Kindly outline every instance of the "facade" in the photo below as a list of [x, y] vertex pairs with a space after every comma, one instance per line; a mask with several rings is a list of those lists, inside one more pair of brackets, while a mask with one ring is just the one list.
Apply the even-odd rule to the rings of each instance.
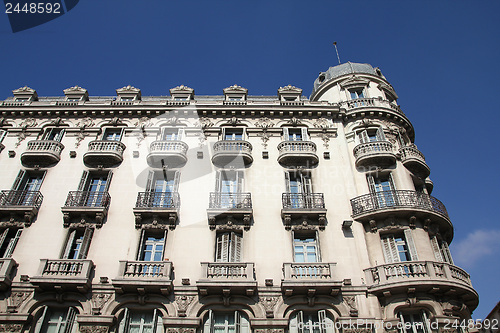
[[453, 226], [443, 204], [431, 195], [433, 185], [424, 156], [414, 144], [414, 128], [397, 103], [398, 96], [379, 69], [366, 64], [348, 63], [330, 68], [316, 79], [310, 99], [302, 96], [302, 90], [290, 85], [278, 89], [277, 96], [249, 96], [247, 89], [234, 85], [223, 90], [222, 96], [197, 96], [190, 87], [180, 86], [170, 90], [170, 96], [142, 97], [140, 89], [129, 86], [118, 89], [115, 97], [90, 97], [86, 89], [77, 86], [64, 90], [64, 97], [43, 97], [27, 86], [13, 91], [14, 96], [0, 103], [0, 256], [0, 331], [46, 333], [50, 332], [223, 333], [401, 332], [414, 333], [449, 330], [446, 324], [455, 319], [469, 319], [479, 300], [466, 272], [454, 264], [448, 246], [453, 238]]

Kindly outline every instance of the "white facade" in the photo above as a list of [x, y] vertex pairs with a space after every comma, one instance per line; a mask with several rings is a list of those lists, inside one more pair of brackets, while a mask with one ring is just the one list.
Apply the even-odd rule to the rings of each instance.
[[320, 74], [309, 99], [302, 96], [302, 90], [292, 86], [281, 87], [277, 96], [249, 96], [247, 89], [235, 85], [224, 89], [224, 96], [196, 96], [191, 88], [180, 86], [170, 90], [171, 97], [147, 97], [130, 85], [117, 90], [117, 97], [92, 97], [81, 87], [66, 88], [64, 97], [38, 97], [35, 91], [26, 87], [14, 91], [14, 97], [0, 103], [1, 146], [0, 249], [0, 281], [3, 291], [0, 301], [0, 328], [18, 332], [164, 332], [298, 332], [318, 330], [327, 332], [392, 331], [405, 322], [407, 332], [446, 330], [446, 323], [455, 319], [469, 319], [479, 300], [467, 273], [454, 265], [447, 246], [453, 239], [453, 227], [443, 204], [431, 196], [432, 186], [426, 161], [413, 143], [414, 129], [397, 104], [397, 95], [378, 69], [366, 64], [345, 63]]

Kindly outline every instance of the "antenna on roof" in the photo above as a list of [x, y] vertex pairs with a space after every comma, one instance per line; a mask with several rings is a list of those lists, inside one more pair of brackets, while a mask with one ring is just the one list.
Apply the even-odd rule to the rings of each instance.
[[339, 64], [340, 65], [341, 63], [337, 47], [337, 42], [335, 42], [337, 41], [333, 42], [333, 44], [335, 48]]

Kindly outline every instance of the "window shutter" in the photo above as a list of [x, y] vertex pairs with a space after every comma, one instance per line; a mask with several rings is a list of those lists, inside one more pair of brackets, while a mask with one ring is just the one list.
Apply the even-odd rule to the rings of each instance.
[[0, 130], [0, 142], [2, 142], [6, 136], [7, 132], [8, 131], [2, 130]]
[[435, 259], [440, 262], [442, 262], [444, 261], [442, 256], [441, 253], [438, 241], [436, 236], [432, 236], [430, 239], [431, 245], [432, 248], [435, 256]]
[[150, 170], [148, 173], [148, 177], [147, 179], [145, 191], [150, 192], [154, 191], [154, 178], [155, 172]]
[[65, 326], [63, 330], [63, 333], [71, 333], [72, 331], [74, 320], [76, 315], [76, 311], [73, 307], [69, 307], [68, 310], [68, 312], [65, 319]]
[[[400, 311], [399, 314], [399, 315], [401, 323], [401, 329], [399, 331], [403, 333], [407, 333], [406, 326], [403, 315]], [[411, 328], [411, 325], [410, 326]]]
[[58, 131], [56, 135], [55, 135], [53, 140], [56, 141], [61, 142], [65, 132], [65, 129], [52, 129], [54, 132], [54, 130]]
[[390, 173], [388, 177], [388, 179], [391, 190], [394, 190], [392, 191], [396, 190], [395, 184], [393, 178], [392, 173]]
[[377, 130], [376, 135], [377, 141], [386, 141], [383, 129], [384, 128], [380, 127]]
[[299, 332], [300, 333], [304, 333], [304, 327], [303, 312], [301, 311], [300, 310], [297, 314], [297, 324]]
[[208, 312], [207, 317], [204, 323], [203, 333], [212, 333], [213, 331], [214, 324], [213, 321], [213, 311], [210, 309]]
[[326, 317], [326, 311], [324, 310], [319, 310], [318, 313], [319, 325], [319, 329], [320, 333], [326, 333], [325, 325]]
[[367, 130], [362, 130], [364, 131], [359, 132], [358, 136], [361, 143], [366, 143], [370, 142], [370, 139], [368, 135]]
[[153, 312], [152, 325], [153, 325], [152, 329], [152, 333], [156, 333], [157, 329], [158, 319], [158, 310], [155, 308]]
[[249, 322], [246, 316], [247, 315], [242, 314], [238, 312], [240, 329], [240, 333], [250, 333], [250, 327]]
[[[9, 228], [7, 228], [1, 233], [0, 238], [0, 248], [2, 247], [5, 240], [9, 231]], [[7, 257], [4, 253], [3, 257]]]
[[44, 306], [42, 312], [41, 316], [38, 319], [35, 326], [34, 333], [40, 333], [42, 329], [46, 316], [47, 316], [48, 308], [47, 306]]
[[425, 333], [430, 332], [432, 332], [430, 325], [430, 322], [427, 315], [426, 311], [422, 310], [421, 313], [424, 324], [425, 329], [424, 330]]
[[312, 182], [311, 175], [309, 174], [301, 174], [302, 184], [303, 189], [304, 193], [313, 193]]
[[86, 259], [88, 251], [92, 237], [93, 233], [93, 229], [91, 228], [86, 228], [84, 232], [84, 235], [82, 241], [81, 247], [78, 255], [78, 259]]
[[371, 193], [376, 193], [375, 180], [373, 176], [371, 175], [367, 175], [367, 179], [369, 187], [369, 189]]
[[449, 247], [447, 242], [443, 240], [441, 246], [444, 259], [446, 262], [453, 265], [454, 264]]
[[25, 170], [20, 170], [13, 184], [12, 189], [13, 190], [23, 190], [26, 182], [27, 175]]
[[[11, 257], [14, 250], [21, 235], [23, 229], [18, 229], [14, 238], [11, 239], [5, 252], [4, 255], [5, 258], [9, 258]], [[2, 242], [3, 244], [3, 239]], [[1, 243], [0, 245], [1, 247]]]
[[404, 233], [410, 256], [411, 260], [414, 261], [418, 260], [418, 257], [414, 241], [413, 240], [412, 233], [411, 229], [408, 229], [404, 230]]
[[174, 178], [174, 192], [178, 192], [178, 188], [179, 188], [181, 172], [179, 171], [175, 171]]
[[284, 127], [283, 130], [283, 139], [284, 141], [288, 141], [290, 140], [289, 136], [289, 132], [287, 127]]
[[298, 333], [297, 313], [296, 313], [291, 317], [290, 321], [289, 326], [289, 333]]
[[126, 128], [122, 127], [121, 126], [119, 133], [118, 131], [118, 135], [115, 140], [117, 141], [121, 141], [122, 138], [124, 134], [124, 129]]
[[285, 179], [286, 193], [291, 193], [290, 184], [290, 173], [287, 171], [285, 171]]
[[143, 229], [141, 230], [139, 246], [137, 254], [137, 260], [140, 261], [144, 260], [144, 252], [145, 234], [145, 229]]
[[163, 235], [163, 241], [162, 256], [162, 260], [165, 260], [165, 253], [166, 243], [167, 233], [167, 229], [165, 229]]
[[78, 191], [83, 191], [88, 190], [89, 172], [90, 171], [83, 171], [83, 173], [78, 187]]
[[236, 172], [237, 182], [237, 193], [242, 193], [244, 189], [244, 175], [243, 171], [238, 171]]
[[218, 193], [222, 192], [221, 191], [222, 173], [224, 172], [222, 170], [218, 170], [216, 173], [216, 182], [215, 191]]
[[241, 254], [242, 240], [242, 236], [236, 233], [232, 232], [231, 232], [230, 236], [231, 234], [230, 247], [231, 245], [230, 252], [230, 261], [233, 262], [241, 262]]
[[179, 128], [178, 131], [178, 135], [177, 139], [178, 141], [182, 141], [185, 135], [185, 129], [183, 128]]
[[307, 141], [309, 140], [308, 129], [307, 127], [301, 127], [301, 131], [302, 141]]
[[389, 263], [400, 262], [400, 259], [398, 254], [397, 247], [395, 242], [394, 235], [390, 234], [385, 236], [381, 239], [382, 241], [382, 246], [386, 263]]
[[127, 308], [124, 309], [124, 314], [122, 320], [120, 321], [118, 333], [128, 333], [129, 319], [129, 309]]
[[70, 252], [74, 243], [77, 231], [76, 229], [72, 230], [71, 230], [68, 236], [62, 257], [62, 259], [68, 259], [69, 257]]
[[110, 169], [110, 172], [109, 170], [107, 174], [106, 185], [104, 190], [106, 193], [109, 189], [110, 184], [112, 177], [113, 173]]
[[230, 233], [225, 232], [227, 233], [221, 233], [217, 235], [216, 257], [216, 262], [228, 262], [228, 253], [229, 241]]

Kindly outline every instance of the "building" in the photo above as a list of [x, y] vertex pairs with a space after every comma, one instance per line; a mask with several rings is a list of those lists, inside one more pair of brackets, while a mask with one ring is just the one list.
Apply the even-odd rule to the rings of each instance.
[[116, 97], [92, 97], [84, 87], [65, 88], [63, 97], [43, 97], [27, 86], [13, 91], [13, 96], [0, 103], [1, 146], [0, 243], [0, 330], [12, 332], [135, 332], [231, 333], [394, 332], [456, 332], [448, 326], [451, 320], [469, 320], [479, 300], [466, 271], [454, 265], [447, 245], [453, 240], [453, 226], [442, 202], [431, 196], [430, 168], [414, 143], [414, 128], [397, 103], [398, 95], [379, 69], [367, 64], [348, 63], [329, 68], [316, 79], [310, 99], [302, 96], [302, 90], [290, 85], [279, 88], [276, 96], [249, 96], [247, 89], [236, 85], [224, 89], [222, 96], [197, 96], [191, 88], [182, 85], [170, 90], [170, 96], [148, 97], [130, 85], [116, 90]]

